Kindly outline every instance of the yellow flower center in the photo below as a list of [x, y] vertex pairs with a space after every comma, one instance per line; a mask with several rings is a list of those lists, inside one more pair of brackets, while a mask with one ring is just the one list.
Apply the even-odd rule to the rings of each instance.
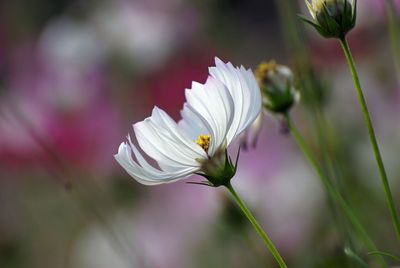
[[202, 147], [207, 153], [208, 151], [211, 140], [211, 135], [199, 135], [198, 139], [197, 139], [196, 143]]
[[263, 62], [259, 64], [257, 69], [255, 73], [256, 78], [259, 84], [262, 84], [267, 80], [269, 72], [276, 72], [277, 70], [277, 65], [275, 61], [273, 60], [272, 60], [268, 62]]

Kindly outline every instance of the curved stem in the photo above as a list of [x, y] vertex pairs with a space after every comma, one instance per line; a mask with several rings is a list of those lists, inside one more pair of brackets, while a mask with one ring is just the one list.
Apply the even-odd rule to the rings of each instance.
[[268, 236], [254, 217], [253, 215], [241, 199], [239, 195], [236, 192], [230, 183], [225, 186], [226, 187], [232, 195], [238, 205], [241, 209], [242, 211], [251, 223], [264, 242], [275, 259], [278, 263], [281, 268], [287, 268], [287, 266], [282, 257], [270, 238]]
[[[374, 243], [371, 239], [361, 223], [343, 197], [336, 189], [333, 185], [331, 181], [326, 177], [321, 167], [316, 159], [314, 158], [312, 153], [301, 134], [298, 130], [293, 122], [287, 114], [286, 116], [289, 128], [294, 138], [302, 151], [310, 163], [316, 171], [321, 181], [329, 195], [333, 198], [341, 208], [348, 219], [362, 238], [368, 250], [373, 251], [378, 250]], [[383, 266], [383, 267], [387, 267], [387, 265], [381, 257], [379, 260]]]
[[374, 252], [369, 252], [368, 255], [380, 255], [384, 256], [389, 257], [397, 261], [398, 262], [400, 262], [400, 258], [390, 253], [379, 251], [372, 251]]
[[391, 191], [386, 172], [381, 155], [377, 141], [374, 129], [370, 115], [364, 95], [361, 86], [357, 71], [355, 65], [347, 40], [344, 38], [340, 40], [341, 44], [348, 63], [349, 68], [354, 81], [355, 87], [362, 110], [367, 127], [370, 139], [379, 171], [381, 179], [384, 189], [387, 203], [389, 207], [392, 219], [392, 222], [394, 226], [398, 240], [400, 240], [400, 222], [398, 214]]

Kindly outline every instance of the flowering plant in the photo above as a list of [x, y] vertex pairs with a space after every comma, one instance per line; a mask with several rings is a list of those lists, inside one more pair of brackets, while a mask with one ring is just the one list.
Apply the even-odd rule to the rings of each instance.
[[[151, 158], [157, 162], [159, 169], [149, 164], [128, 135], [128, 142], [121, 143], [115, 158], [128, 173], [139, 182], [146, 185], [154, 185], [173, 182], [194, 174], [199, 174], [207, 178], [213, 187], [226, 184], [233, 176], [236, 169], [226, 152], [227, 147], [247, 128], [251, 125], [261, 111], [261, 96], [259, 87], [251, 70], [246, 70], [243, 66], [235, 68], [231, 63], [225, 63], [216, 57], [215, 62], [216, 66], [208, 68], [210, 75], [204, 85], [193, 81], [192, 89], [185, 89], [186, 101], [181, 112], [182, 119], [177, 123], [165, 112], [157, 107], [154, 108], [151, 116], [133, 126], [137, 141], [141, 149]], [[132, 157], [132, 153], [136, 158], [135, 162]]]

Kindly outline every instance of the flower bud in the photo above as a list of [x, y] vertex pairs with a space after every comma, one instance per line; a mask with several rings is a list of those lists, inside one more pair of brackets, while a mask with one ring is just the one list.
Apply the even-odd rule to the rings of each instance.
[[300, 95], [298, 91], [294, 88], [293, 83], [293, 75], [291, 70], [287, 67], [282, 65], [278, 65], [274, 60], [269, 62], [264, 62], [259, 65], [256, 71], [256, 77], [260, 87], [263, 97], [263, 104], [266, 109], [271, 112], [276, 113], [286, 114], [290, 109], [299, 99]]
[[347, 33], [349, 31], [355, 26], [356, 16], [356, 12], [357, 0], [305, 0], [307, 6], [312, 16], [313, 20], [310, 20], [302, 16], [301, 19], [310, 24], [323, 36], [329, 38], [333, 37], [343, 39]]

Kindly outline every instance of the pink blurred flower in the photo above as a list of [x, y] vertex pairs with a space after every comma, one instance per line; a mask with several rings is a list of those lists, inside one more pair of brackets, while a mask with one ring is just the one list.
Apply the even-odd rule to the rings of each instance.
[[75, 72], [70, 68], [65, 68], [61, 65], [50, 64], [49, 59], [40, 56], [34, 46], [19, 50], [14, 59], [10, 74], [10, 81], [7, 94], [3, 99], [0, 129], [5, 129], [5, 132], [1, 132], [0, 151], [0, 157], [6, 161], [14, 162], [17, 167], [22, 168], [37, 164], [37, 159], [47, 160], [47, 164], [54, 162], [54, 156], [59, 157], [69, 165], [101, 173], [111, 167], [109, 159], [118, 143], [114, 143], [119, 136], [119, 119], [115, 108], [106, 92], [107, 81], [104, 72], [94, 68], [84, 71]]
[[175, 119], [179, 119], [180, 115], [179, 113], [182, 107], [182, 103], [184, 102], [184, 88], [190, 88], [193, 80], [203, 84], [206, 80], [208, 75], [208, 67], [213, 64], [214, 57], [211, 53], [203, 52], [187, 52], [173, 59], [165, 65], [169, 67], [166, 72], [164, 69], [148, 77], [147, 87], [153, 98], [155, 105], [163, 109], [168, 110], [169, 114]]
[[[363, 1], [359, 1], [361, 5], [361, 7], [364, 7], [364, 5], [369, 8], [370, 12], [371, 10], [375, 11], [373, 13], [378, 15], [383, 17], [382, 18], [384, 21], [386, 18], [386, 8], [385, 3], [387, 0], [365, 0]], [[393, 1], [394, 4], [396, 8], [397, 12], [400, 12], [400, 1], [396, 0], [390, 0], [388, 1]], [[368, 14], [371, 15], [371, 14], [372, 13]], [[364, 3], [365, 1], [365, 5]]]

